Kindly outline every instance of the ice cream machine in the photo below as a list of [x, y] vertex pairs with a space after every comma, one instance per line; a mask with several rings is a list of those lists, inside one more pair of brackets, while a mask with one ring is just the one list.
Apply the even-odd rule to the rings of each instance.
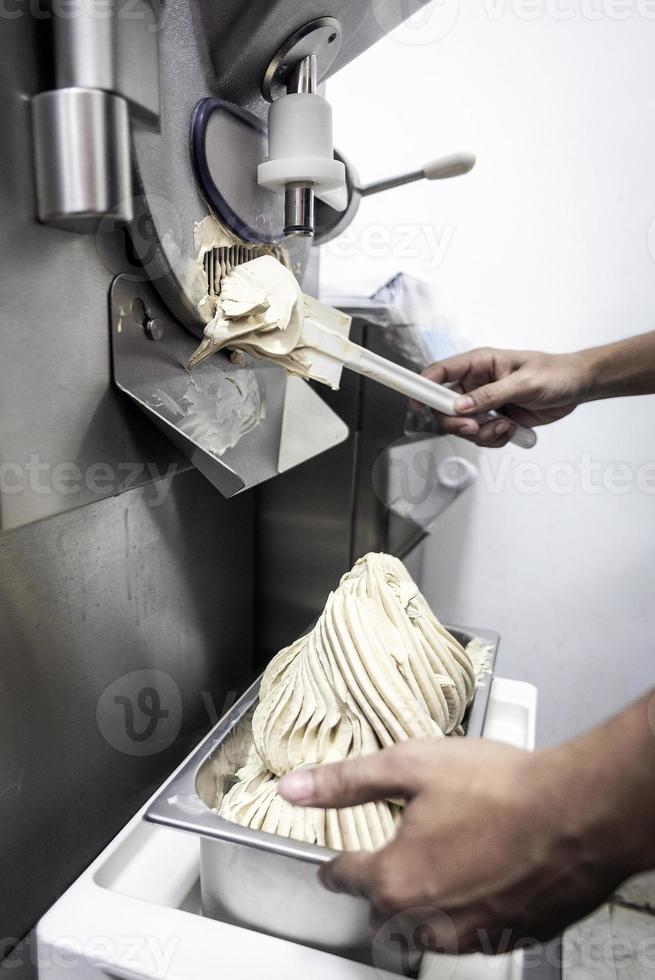
[[[221, 706], [255, 676], [259, 659], [305, 623], [324, 599], [324, 582], [304, 570], [325, 568], [331, 580], [373, 543], [379, 516], [353, 474], [370, 465], [371, 440], [359, 430], [361, 387], [349, 381], [340, 392], [321, 392], [266, 362], [216, 354], [190, 375], [183, 367], [197, 345], [225, 271], [260, 255], [272, 255], [295, 273], [307, 293], [317, 295], [313, 246], [342, 231], [362, 197], [383, 188], [363, 185], [346, 157], [334, 149], [323, 83], [423, 4], [378, 0], [198, 0], [81, 0], [16, 8], [0, 30], [0, 118], [5, 150], [0, 196], [2, 239], [0, 370], [0, 643], [4, 682], [0, 687], [0, 766], [3, 824], [0, 935], [19, 939], [215, 720], [206, 705]], [[122, 685], [144, 672], [150, 689], [171, 681], [180, 693], [168, 740], [150, 755], [117, 738], [101, 718], [101, 706], [127, 696]], [[460, 155], [383, 183], [450, 176], [470, 169], [472, 158]], [[382, 402], [366, 418], [367, 427], [401, 402]], [[365, 343], [368, 313], [355, 322], [355, 337]]]
[[[31, 97], [38, 220], [78, 235], [93, 234], [117, 272], [109, 293], [114, 382], [226, 497], [262, 482], [335, 445], [347, 436], [344, 427], [313, 390], [268, 364], [221, 356], [188, 376], [183, 368], [214, 307], [223, 276], [236, 266], [262, 255], [273, 255], [304, 281], [312, 244], [333, 238], [352, 220], [361, 197], [413, 180], [447, 178], [468, 172], [475, 161], [467, 152], [431, 162], [413, 172], [362, 188], [353, 167], [334, 151], [331, 107], [319, 90], [326, 80], [411, 11], [402, 5], [363, 2], [325, 3], [314, 17], [316, 4], [254, 3], [247, 6], [173, 3], [159, 9], [141, 0], [136, 4], [114, 3], [100, 14], [93, 4], [80, 4], [73, 17], [54, 19], [54, 86]], [[127, 271], [116, 252], [116, 236], [123, 236], [130, 257]]]

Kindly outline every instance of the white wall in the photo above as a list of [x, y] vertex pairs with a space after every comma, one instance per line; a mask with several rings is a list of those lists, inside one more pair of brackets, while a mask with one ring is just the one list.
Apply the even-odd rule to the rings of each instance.
[[[346, 241], [325, 246], [322, 257], [323, 288], [330, 292], [363, 291], [400, 269], [436, 282], [441, 304], [434, 316], [458, 333], [464, 346], [486, 344], [560, 351], [604, 342], [655, 327], [655, 231], [649, 232], [655, 213], [655, 12], [644, 0], [586, 0], [586, 13], [574, 12], [573, 0], [526, 1], [480, 0], [476, 3], [444, 0], [431, 13], [396, 32], [343, 71], [327, 88], [335, 113], [336, 143], [356, 164], [365, 181], [413, 168], [425, 159], [463, 147], [478, 153], [478, 166], [470, 176], [439, 184], [415, 184], [365, 201]], [[500, 671], [535, 682], [541, 691], [540, 742], [555, 742], [597, 721], [652, 684], [655, 673], [655, 466], [639, 469], [655, 459], [655, 396], [586, 406], [541, 434], [537, 450], [485, 453], [487, 468], [509, 467], [501, 492], [495, 492], [489, 472], [443, 516], [425, 551], [423, 588], [443, 619], [497, 628], [503, 637]], [[545, 484], [534, 493], [523, 492], [520, 465], [536, 461]], [[561, 462], [577, 468], [585, 459], [603, 465], [587, 476], [556, 468]], [[565, 479], [573, 492], [557, 493], [552, 481]]]

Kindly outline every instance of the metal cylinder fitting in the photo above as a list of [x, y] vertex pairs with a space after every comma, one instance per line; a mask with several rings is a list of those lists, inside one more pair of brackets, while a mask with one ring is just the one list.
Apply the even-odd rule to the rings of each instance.
[[[287, 184], [285, 191], [285, 216], [284, 231], [285, 235], [311, 237], [314, 233], [314, 194], [310, 184]], [[311, 54], [299, 62], [292, 72], [288, 81], [287, 90], [288, 94], [315, 94], [317, 85], [317, 54]]]
[[38, 212], [39, 220], [73, 231], [86, 232], [94, 230], [102, 219], [108, 216], [119, 221], [131, 221], [133, 208], [129, 121], [128, 105], [121, 96], [96, 89], [64, 88], [38, 94], [32, 100]]

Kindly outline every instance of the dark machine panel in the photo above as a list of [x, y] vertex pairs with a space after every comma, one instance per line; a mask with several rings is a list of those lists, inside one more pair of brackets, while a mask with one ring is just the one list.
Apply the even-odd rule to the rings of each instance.
[[147, 487], [0, 536], [0, 650], [3, 658], [0, 685], [0, 880], [0, 936], [19, 938], [112, 837], [252, 678], [253, 576], [252, 494], [225, 502], [197, 472], [178, 475], [159, 507], [149, 504]]

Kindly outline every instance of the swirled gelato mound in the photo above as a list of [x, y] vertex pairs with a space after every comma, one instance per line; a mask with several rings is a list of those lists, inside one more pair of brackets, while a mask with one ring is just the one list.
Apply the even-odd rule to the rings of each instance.
[[376, 849], [393, 837], [401, 808], [393, 802], [371, 803], [338, 811], [295, 807], [277, 794], [277, 779], [294, 768], [373, 753], [384, 747], [413, 737], [441, 737], [461, 733], [461, 721], [474, 695], [477, 666], [459, 642], [440, 624], [401, 561], [386, 554], [369, 554], [359, 560], [329, 597], [323, 612], [312, 631], [275, 655], [262, 676], [258, 704], [252, 717], [252, 739], [247, 762], [236, 774], [236, 782], [218, 803], [218, 814], [243, 825], [338, 849]]

